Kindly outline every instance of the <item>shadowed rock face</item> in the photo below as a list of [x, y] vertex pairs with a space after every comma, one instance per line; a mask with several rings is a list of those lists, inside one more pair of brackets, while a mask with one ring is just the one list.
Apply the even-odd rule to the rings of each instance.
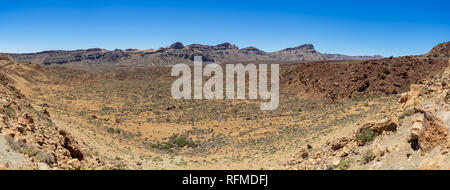
[[258, 49], [259, 48], [251, 47], [246, 47], [248, 48], [244, 48], [239, 51], [243, 52], [245, 54], [253, 54], [260, 55], [264, 55], [267, 53], [263, 51]]
[[197, 44], [193, 44], [185, 46], [181, 42], [177, 42], [167, 47], [142, 51], [134, 49], [108, 51], [104, 49], [94, 48], [85, 50], [63, 51], [59, 50], [34, 53], [20, 54], [8, 54], [18, 61], [26, 61], [44, 65], [61, 64], [138, 64], [171, 65], [179, 63], [192, 63], [194, 56], [199, 55], [205, 57], [203, 61], [221, 63], [225, 62], [248, 61], [310, 61], [341, 60], [368, 59], [382, 58], [379, 56], [349, 56], [337, 54], [323, 54], [315, 50], [313, 44], [307, 44], [295, 47], [289, 48], [274, 52], [265, 52], [254, 47], [249, 47], [241, 49], [234, 45], [227, 42], [213, 46]]
[[184, 46], [181, 42], [177, 42], [173, 44], [170, 46], [170, 48], [175, 49], [183, 49], [184, 47]]
[[316, 53], [317, 51], [315, 50], [313, 45], [311, 44], [304, 44], [304, 45], [288, 48], [281, 50], [282, 51], [298, 51], [308, 53]]

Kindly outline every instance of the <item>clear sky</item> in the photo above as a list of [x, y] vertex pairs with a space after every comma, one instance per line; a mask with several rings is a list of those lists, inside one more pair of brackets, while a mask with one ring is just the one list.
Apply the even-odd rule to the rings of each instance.
[[323, 53], [338, 53], [350, 55], [368, 55], [399, 56], [425, 53], [440, 42], [450, 41], [450, 0], [407, 1], [383, 0], [369, 2], [364, 0], [356, 1], [312, 1], [289, 1], [283, 0], [263, 1], [223, 0], [209, 1], [158, 1], [78, 0], [41, 0], [37, 1], [13, 0], [0, 0], [0, 52], [33, 52], [60, 49], [68, 50], [89, 48], [122, 49], [130, 48], [145, 49], [164, 47], [178, 41], [187, 44], [197, 43], [209, 45], [214, 45], [224, 42], [229, 42], [240, 47], [254, 46], [265, 51], [274, 51], [307, 43], [315, 44], [315, 49]]

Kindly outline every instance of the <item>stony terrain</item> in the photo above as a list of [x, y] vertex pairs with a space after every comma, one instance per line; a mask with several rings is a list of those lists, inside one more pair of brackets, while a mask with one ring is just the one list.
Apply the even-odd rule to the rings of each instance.
[[449, 130], [450, 126], [450, 88], [448, 84], [450, 80], [450, 67], [447, 67], [444, 72], [436, 75], [432, 79], [421, 84], [412, 85], [411, 90], [402, 94], [397, 103], [368, 118], [368, 121], [362, 122], [354, 127], [353, 131], [328, 141], [321, 146], [312, 148], [302, 148], [286, 162], [286, 168], [305, 169], [434, 169], [450, 169], [450, 158], [449, 154], [450, 142]]
[[[449, 60], [444, 55], [428, 56], [434, 52], [445, 52], [445, 48], [435, 48], [427, 55], [368, 60], [327, 61], [295, 63], [288, 59], [284, 61], [251, 61], [251, 63], [283, 63], [280, 68], [281, 91], [279, 109], [271, 111], [259, 111], [260, 100], [174, 100], [170, 95], [170, 85], [176, 78], [170, 76], [170, 67], [155, 66], [150, 64], [74, 64], [77, 63], [44, 65], [12, 60], [9, 56], [0, 56], [0, 132], [0, 169], [329, 169], [449, 169], [449, 94]], [[312, 55], [318, 53], [306, 46], [285, 49], [288, 53], [301, 49]], [[265, 54], [255, 48], [239, 49], [252, 55]], [[182, 51], [188, 47], [177, 43], [167, 48]], [[215, 52], [234, 47], [223, 43]], [[59, 52], [66, 57], [68, 52]], [[38, 58], [33, 54], [28, 59]], [[133, 53], [139, 50], [125, 50]]]
[[[0, 130], [2, 134], [0, 144], [2, 148], [0, 162], [2, 169], [16, 169], [20, 168], [25, 169], [50, 169], [54, 168], [65, 169], [71, 169], [92, 168], [95, 158], [90, 155], [88, 151], [83, 149], [71, 135], [66, 131], [58, 127], [51, 119], [49, 113], [46, 109], [38, 109], [15, 87], [24, 80], [16, 75], [11, 75], [6, 72], [10, 69], [18, 71], [25, 69], [34, 69], [32, 65], [27, 65], [13, 61], [11, 58], [1, 55], [0, 60], [2, 69], [0, 73], [0, 103], [1, 107], [0, 114], [1, 121]], [[22, 157], [18, 156], [17, 153], [21, 153]], [[16, 165], [18, 162], [23, 164]]]
[[402, 93], [408, 91], [411, 84], [419, 83], [422, 80], [429, 79], [444, 69], [448, 64], [448, 59], [441, 59], [416, 56], [408, 56], [404, 57], [359, 61], [329, 62], [309, 63], [299, 64], [289, 70], [282, 76], [281, 81], [285, 86], [284, 91], [301, 95], [302, 96], [324, 99], [328, 102], [337, 102], [343, 99], [394, 94]]
[[312, 44], [307, 44], [278, 51], [269, 53], [262, 51], [254, 47], [249, 47], [240, 49], [236, 46], [229, 43], [224, 43], [213, 46], [194, 44], [184, 46], [182, 43], [178, 42], [166, 47], [157, 49], [139, 50], [134, 49], [120, 50], [117, 49], [112, 51], [96, 48], [84, 50], [66, 51], [46, 51], [37, 53], [23, 54], [8, 54], [18, 61], [27, 61], [38, 64], [50, 65], [53, 64], [116, 64], [131, 65], [140, 64], [164, 66], [180, 63], [192, 63], [196, 55], [202, 56], [204, 62], [209, 63], [213, 62], [218, 63], [244, 61], [286, 61], [297, 62], [304, 61], [335, 60], [368, 59], [381, 58], [381, 56], [349, 56], [337, 54], [323, 54], [315, 50]]

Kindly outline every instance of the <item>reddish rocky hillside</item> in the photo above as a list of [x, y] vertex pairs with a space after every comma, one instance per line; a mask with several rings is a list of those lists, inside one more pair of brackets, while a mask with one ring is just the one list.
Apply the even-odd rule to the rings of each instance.
[[345, 170], [349, 169], [390, 170], [414, 170], [418, 169], [425, 170], [450, 170], [450, 158], [448, 154], [450, 147], [450, 87], [448, 83], [450, 79], [450, 66], [443, 71], [422, 84], [411, 85], [411, 90], [401, 94], [398, 103], [368, 117], [356, 124], [352, 130], [347, 130], [348, 134], [338, 135], [317, 147], [305, 147], [294, 153], [292, 157], [286, 163], [286, 167], [292, 169], [336, 169]]
[[444, 42], [446, 43], [442, 43], [434, 47], [431, 51], [426, 54], [427, 56], [436, 57], [450, 57], [450, 42]]
[[296, 94], [303, 97], [314, 97], [323, 98], [328, 102], [336, 102], [343, 99], [350, 98], [364, 97], [376, 95], [395, 94], [408, 91], [410, 84], [419, 83], [424, 80], [429, 79], [438, 73], [442, 72], [444, 67], [448, 66], [448, 60], [414, 56], [405, 56], [407, 57], [389, 58], [374, 60], [370, 60], [348, 63], [334, 62], [312, 63], [304, 63], [287, 70], [285, 74], [282, 74], [282, 79], [283, 91]]

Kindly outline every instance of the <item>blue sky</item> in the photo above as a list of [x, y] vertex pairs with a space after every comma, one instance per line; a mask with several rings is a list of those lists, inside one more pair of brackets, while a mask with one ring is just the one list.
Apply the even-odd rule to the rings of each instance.
[[133, 48], [142, 49], [165, 47], [177, 41], [187, 44], [197, 43], [211, 45], [219, 44], [226, 41], [243, 48], [249, 46], [254, 46], [265, 51], [274, 51], [307, 43], [314, 44], [316, 49], [323, 53], [338, 53], [350, 55], [373, 55], [394, 56], [422, 54], [441, 42], [450, 41], [450, 0], [440, 1], [383, 1], [287, 1], [283, 0], [269, 1], [238, 1], [234, 0], [222, 1], [143, 1], [93, 0], [89, 1], [53, 0], [28, 1], [22, 0], [0, 0], [0, 52], [34, 52], [46, 50], [62, 49], [66, 50], [92, 48], [119, 49]]

